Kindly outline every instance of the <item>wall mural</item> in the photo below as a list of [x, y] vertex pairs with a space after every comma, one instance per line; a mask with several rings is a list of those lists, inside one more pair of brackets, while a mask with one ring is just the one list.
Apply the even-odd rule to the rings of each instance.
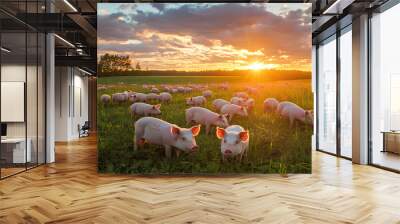
[[233, 3], [184, 3], [180, 4], [154, 3], [98, 3], [98, 162], [99, 172], [141, 174], [223, 174], [246, 173], [311, 173], [311, 141], [313, 130], [313, 94], [311, 90], [311, 4]]

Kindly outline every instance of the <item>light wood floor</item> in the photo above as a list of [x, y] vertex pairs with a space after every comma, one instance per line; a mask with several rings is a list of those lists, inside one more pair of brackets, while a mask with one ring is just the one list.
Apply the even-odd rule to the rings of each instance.
[[291, 175], [287, 178], [276, 175], [269, 175], [226, 177], [161, 177], [153, 178], [97, 174], [96, 161], [96, 142], [94, 138], [87, 138], [83, 141], [57, 145], [57, 163], [43, 166], [4, 180], [0, 182], [0, 223], [165, 223], [335, 223], [400, 223], [400, 175], [372, 167], [353, 165], [348, 161], [321, 153], [313, 152], [313, 175]]

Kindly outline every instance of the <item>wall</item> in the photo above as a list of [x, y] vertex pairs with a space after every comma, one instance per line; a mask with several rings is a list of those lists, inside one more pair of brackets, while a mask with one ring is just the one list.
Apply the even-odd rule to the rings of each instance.
[[56, 67], [55, 87], [55, 141], [68, 141], [79, 138], [78, 125], [83, 125], [85, 121], [88, 121], [88, 78], [81, 72], [78, 69], [70, 67]]

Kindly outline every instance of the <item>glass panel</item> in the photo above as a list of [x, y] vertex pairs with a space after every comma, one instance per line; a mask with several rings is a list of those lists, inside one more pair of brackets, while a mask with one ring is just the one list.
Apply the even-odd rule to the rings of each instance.
[[28, 168], [32, 167], [37, 165], [38, 156], [37, 152], [38, 148], [37, 136], [38, 128], [38, 121], [37, 117], [38, 113], [37, 109], [38, 87], [37, 89], [38, 70], [37, 66], [38, 60], [37, 53], [38, 37], [36, 32], [27, 33], [27, 47], [28, 51], [27, 60], [27, 99], [26, 97], [27, 104], [26, 111], [27, 109], [27, 141], [28, 145], [27, 149], [31, 151], [30, 156], [31, 157], [28, 161]]
[[26, 151], [26, 136], [25, 109], [26, 71], [26, 33], [7, 33], [3, 32], [1, 35], [1, 39], [2, 47], [7, 49], [6, 51], [2, 50], [1, 65], [1, 119], [4, 131], [1, 143], [1, 162], [2, 160], [1, 169], [2, 177], [8, 176], [25, 170], [26, 161], [30, 162], [31, 156], [31, 151]]
[[38, 163], [41, 164], [45, 163], [45, 61], [46, 57], [45, 50], [45, 35], [40, 33], [38, 36], [39, 37], [38, 48]]
[[336, 41], [334, 36], [330, 39], [332, 40], [320, 45], [318, 49], [318, 113], [319, 117], [318, 124], [318, 149], [332, 153], [336, 153]]
[[400, 113], [399, 109], [400, 81], [400, 64], [398, 58], [398, 52], [400, 52], [400, 33], [393, 27], [397, 27], [400, 20], [400, 5], [397, 5], [392, 8], [380, 14], [375, 15], [371, 20], [372, 24], [372, 67], [371, 94], [372, 98], [371, 102], [372, 140], [372, 163], [393, 169], [400, 170]]
[[352, 158], [352, 34], [351, 30], [341, 35], [340, 40], [340, 70], [341, 68], [340, 77], [340, 109], [341, 131], [341, 155], [347, 157]]

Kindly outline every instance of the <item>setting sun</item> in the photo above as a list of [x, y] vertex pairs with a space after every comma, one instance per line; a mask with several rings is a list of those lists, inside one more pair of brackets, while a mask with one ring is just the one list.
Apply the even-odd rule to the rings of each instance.
[[276, 67], [276, 65], [272, 64], [265, 64], [257, 62], [256, 62], [254, 63], [253, 63], [247, 66], [247, 69], [254, 70], [260, 70], [267, 69], [271, 69]]

